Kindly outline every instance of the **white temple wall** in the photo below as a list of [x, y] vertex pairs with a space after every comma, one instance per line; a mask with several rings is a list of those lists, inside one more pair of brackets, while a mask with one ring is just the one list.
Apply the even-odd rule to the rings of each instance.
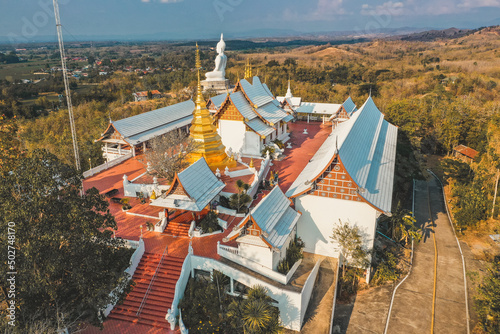
[[246, 131], [244, 135], [245, 141], [245, 145], [243, 150], [243, 154], [251, 155], [256, 156], [261, 156], [261, 149], [262, 151], [261, 143], [261, 139], [259, 135], [254, 132], [250, 131]]
[[341, 221], [356, 225], [360, 228], [366, 248], [371, 249], [373, 245], [376, 227], [377, 211], [372, 207], [366, 203], [308, 195], [304, 195], [295, 199], [295, 208], [302, 213], [297, 224], [297, 235], [304, 241], [305, 245], [304, 251], [316, 254], [338, 258], [339, 254], [339, 249], [338, 244], [332, 242], [331, 238], [333, 227]]
[[[269, 296], [278, 302], [278, 306], [282, 323], [285, 328], [291, 329], [297, 331], [301, 330], [301, 320], [306, 312], [306, 308], [302, 309], [303, 299], [311, 296], [305, 296], [301, 293], [291, 291], [277, 287], [264, 281], [258, 279], [252, 275], [249, 275], [225, 264], [212, 259], [196, 256], [191, 256], [192, 269], [199, 269], [209, 271], [218, 270], [231, 278], [249, 287], [260, 285], [266, 288]], [[317, 272], [310, 276], [310, 282], [315, 283]]]
[[243, 146], [245, 142], [245, 135], [246, 129], [244, 123], [240, 121], [224, 120], [219, 120], [218, 132], [221, 138], [223, 144], [226, 148], [226, 150], [232, 149], [233, 152], [238, 152]]
[[243, 243], [238, 243], [239, 255], [243, 257], [258, 263], [268, 268], [273, 269], [273, 253], [269, 247], [256, 246]]

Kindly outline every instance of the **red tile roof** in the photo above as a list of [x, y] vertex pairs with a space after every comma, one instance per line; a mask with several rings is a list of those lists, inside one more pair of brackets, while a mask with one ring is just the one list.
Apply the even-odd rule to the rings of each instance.
[[476, 159], [475, 158], [479, 153], [479, 152], [473, 149], [463, 145], [457, 145], [453, 150], [462, 154], [472, 159]]
[[[142, 91], [140, 92], [139, 92], [134, 93], [138, 96], [147, 96], [148, 92], [149, 91]], [[153, 95], [160, 95], [161, 93], [157, 90], [152, 90], [151, 93]]]

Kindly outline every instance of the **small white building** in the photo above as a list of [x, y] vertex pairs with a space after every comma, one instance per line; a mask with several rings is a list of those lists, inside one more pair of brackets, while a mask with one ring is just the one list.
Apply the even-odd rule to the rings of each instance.
[[257, 263], [271, 270], [276, 270], [279, 262], [286, 256], [286, 250], [291, 241], [296, 237], [296, 225], [301, 213], [291, 208], [292, 202], [284, 194], [278, 186], [275, 186], [273, 190], [265, 197], [258, 204], [234, 229], [228, 236], [225, 241], [234, 240], [238, 243], [238, 248], [237, 252], [241, 259], [241, 264], [248, 261]]
[[225, 184], [217, 178], [211, 170], [204, 158], [201, 158], [178, 174], [177, 172], [171, 185], [167, 192], [156, 198], [150, 205], [164, 208], [196, 212], [200, 212], [206, 208], [220, 193], [225, 186]]
[[281, 103], [281, 107], [289, 113], [294, 115], [299, 120], [313, 121], [332, 122], [334, 127], [340, 123], [349, 119], [356, 110], [356, 106], [350, 96], [346, 100], [343, 104], [309, 102], [305, 102], [299, 97], [294, 97], [291, 91], [289, 80], [287, 92], [285, 96], [277, 96], [276, 99]]
[[285, 194], [293, 199], [296, 209], [303, 213], [297, 225], [297, 234], [305, 243], [305, 251], [316, 254], [338, 258], [341, 251], [338, 244], [333, 244], [331, 238], [333, 228], [341, 221], [357, 225], [361, 231], [366, 249], [373, 248], [378, 217], [382, 214], [390, 215], [392, 202], [397, 138], [397, 127], [387, 122], [370, 97], [363, 106], [349, 119], [336, 127]]
[[255, 76], [253, 78], [240, 80], [232, 93], [227, 94], [223, 102], [218, 106], [222, 97], [220, 95], [211, 99], [212, 103], [209, 103], [209, 109], [216, 110], [214, 117], [214, 121], [216, 122], [219, 134], [225, 147], [235, 152], [241, 152], [243, 156], [256, 157], [260, 157], [265, 145], [277, 139], [285, 143], [289, 138], [287, 123], [294, 118], [285, 112], [269, 90], [266, 84], [262, 83], [259, 78]]

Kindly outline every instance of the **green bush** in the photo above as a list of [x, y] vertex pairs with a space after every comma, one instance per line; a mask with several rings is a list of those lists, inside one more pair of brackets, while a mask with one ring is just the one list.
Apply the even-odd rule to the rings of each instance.
[[218, 224], [218, 218], [216, 213], [212, 211], [210, 211], [199, 223], [199, 225], [205, 234], [206, 233], [211, 233], [217, 231], [223, 231], [222, 227]]
[[292, 266], [299, 260], [303, 258], [303, 254], [304, 242], [299, 238], [291, 241], [287, 249], [286, 257], [281, 260], [278, 264], [277, 271], [283, 274], [287, 274]]
[[280, 149], [283, 149], [284, 148], [284, 144], [281, 140], [277, 139], [273, 141]]

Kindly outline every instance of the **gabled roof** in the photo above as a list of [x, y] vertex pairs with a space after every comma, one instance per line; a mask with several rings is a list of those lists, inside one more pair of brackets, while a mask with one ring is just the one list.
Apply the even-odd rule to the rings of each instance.
[[352, 116], [352, 112], [353, 114], [356, 110], [357, 112], [357, 108], [354, 102], [350, 96], [349, 96], [343, 104], [344, 108], [349, 116]]
[[292, 97], [290, 98], [281, 96], [277, 96], [276, 99], [278, 101], [282, 104], [285, 100], [287, 102], [290, 107], [294, 107], [295, 108], [300, 106], [301, 104], [301, 97]]
[[466, 156], [472, 159], [476, 159], [475, 158], [479, 153], [479, 152], [475, 150], [464, 145], [459, 145], [454, 148], [453, 149], [453, 150]]
[[239, 92], [232, 93], [230, 94], [230, 98], [234, 105], [245, 119], [251, 120], [258, 117], [258, 116], [252, 108], [252, 107], [246, 99], [241, 91], [237, 91]]
[[283, 120], [289, 116], [284, 110], [277, 106], [273, 103], [267, 103], [256, 110], [257, 113], [267, 121], [272, 124], [276, 124], [280, 121]]
[[[181, 172], [176, 175], [168, 192], [151, 203], [150, 205], [198, 212], [203, 210], [222, 190], [226, 185], [218, 179], [210, 169], [204, 158], [201, 158]], [[187, 195], [177, 194], [172, 190], [179, 186], [182, 188]]]
[[227, 93], [224, 93], [217, 95], [210, 98], [209, 100], [216, 109], [219, 110], [222, 104], [225, 100], [227, 97]]
[[275, 188], [255, 207], [239, 225], [239, 230], [233, 231], [228, 237], [239, 235], [241, 228], [251, 220], [255, 223], [262, 232], [261, 236], [266, 243], [275, 248], [281, 249], [295, 226], [301, 214], [290, 207], [291, 201], [284, 195], [279, 186], [275, 186]]
[[245, 93], [248, 98], [250, 99], [251, 103], [259, 107], [268, 103], [272, 101], [274, 98], [268, 88], [261, 83], [260, 79], [256, 75], [252, 79], [252, 84], [245, 79], [240, 80], [241, 87]]
[[190, 124], [192, 119], [192, 115], [195, 105], [192, 100], [183, 102], [137, 115], [120, 120], [112, 122], [111, 126], [122, 135], [125, 141], [132, 145], [136, 145], [152, 138], [166, 133], [177, 128]]
[[291, 186], [286, 195], [290, 197], [296, 197], [312, 189], [313, 183], [331, 163], [337, 154], [342, 161], [347, 172], [361, 190], [359, 195], [383, 212], [390, 212], [391, 210], [397, 137], [397, 127], [385, 121], [383, 115], [376, 106], [370, 96], [363, 106], [348, 120], [338, 125], [326, 140]]
[[275, 99], [266, 84], [262, 83], [259, 78], [255, 76], [252, 79], [252, 84], [245, 79], [240, 80], [237, 87], [241, 87], [242, 91], [257, 114], [264, 120], [270, 123], [275, 124], [282, 120], [287, 121], [292, 120], [286, 117], [289, 115], [281, 108], [280, 102]]
[[342, 104], [320, 103], [307, 102], [303, 102], [296, 110], [297, 113], [319, 114], [324, 115], [332, 115], [337, 113], [342, 106]]
[[251, 120], [246, 122], [245, 122], [249, 127], [260, 135], [263, 136], [267, 136], [273, 133], [275, 129], [272, 127], [266, 124], [258, 118], [255, 118]]

